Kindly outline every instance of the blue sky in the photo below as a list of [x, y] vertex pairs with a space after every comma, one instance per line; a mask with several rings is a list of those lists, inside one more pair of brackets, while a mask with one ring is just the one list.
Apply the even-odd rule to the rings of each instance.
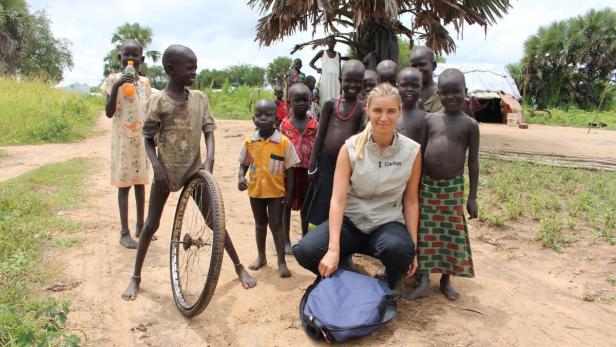
[[[254, 29], [260, 14], [247, 6], [245, 0], [185, 0], [181, 2], [157, 0], [106, 1], [42, 0], [29, 0], [28, 4], [32, 10], [45, 9], [52, 21], [52, 30], [56, 36], [69, 39], [72, 43], [74, 66], [71, 71], [66, 71], [63, 85], [78, 82], [96, 85], [102, 80], [103, 57], [111, 48], [111, 36], [117, 27], [127, 22], [137, 22], [152, 28], [154, 35], [153, 44], [148, 48], [163, 51], [169, 44], [180, 43], [191, 47], [198, 56], [199, 69], [208, 68], [223, 68], [230, 65], [242, 63], [264, 66], [276, 57], [283, 55], [289, 56], [289, 51], [295, 44], [310, 40], [310, 33], [300, 33], [270, 47], [260, 47], [254, 40], [255, 36]], [[599, 9], [608, 6], [616, 7], [616, 0], [512, 0], [513, 9], [493, 27], [489, 27], [487, 35], [481, 27], [466, 26], [462, 36], [456, 40], [458, 47], [455, 54], [447, 57], [447, 63], [479, 62], [503, 65], [521, 59], [524, 40], [540, 27], [554, 21], [583, 14], [593, 8]], [[306, 74], [317, 74], [306, 65], [315, 53], [308, 47], [295, 55], [304, 61]], [[345, 52], [347, 47], [337, 46], [338, 50]]]

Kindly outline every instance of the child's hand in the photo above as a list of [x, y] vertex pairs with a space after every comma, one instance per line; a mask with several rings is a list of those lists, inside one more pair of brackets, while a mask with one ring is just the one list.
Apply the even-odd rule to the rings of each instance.
[[116, 87], [118, 87], [126, 83], [129, 83], [134, 84], [135, 82], [135, 77], [131, 75], [123, 75], [122, 77], [115, 82]]
[[163, 167], [155, 167], [154, 170], [154, 177], [155, 183], [160, 191], [163, 192], [168, 192], [170, 191], [169, 186], [169, 181], [168, 176]]
[[282, 203], [284, 208], [287, 209], [291, 209], [293, 204], [293, 198], [292, 194], [288, 194], [283, 198]]
[[474, 199], [469, 199], [467, 202], [467, 212], [469, 213], [470, 217], [469, 219], [476, 218], [478, 217], [478, 214], [477, 209], [478, 211], [476, 200]]
[[238, 189], [239, 191], [243, 191], [247, 190], [248, 186], [247, 182], [245, 177], [240, 177], [238, 181]]

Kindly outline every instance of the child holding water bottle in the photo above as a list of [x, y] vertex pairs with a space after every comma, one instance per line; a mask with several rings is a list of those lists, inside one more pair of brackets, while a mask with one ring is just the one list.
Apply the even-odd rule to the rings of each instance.
[[120, 237], [120, 245], [130, 249], [136, 248], [137, 244], [130, 234], [128, 223], [128, 197], [131, 187], [134, 187], [136, 203], [136, 219], [135, 234], [138, 238], [144, 223], [144, 210], [145, 190], [144, 186], [148, 181], [148, 166], [143, 137], [141, 132], [146, 113], [146, 104], [151, 92], [151, 87], [148, 79], [137, 74], [140, 64], [144, 61], [143, 48], [139, 42], [131, 38], [123, 42], [119, 56], [120, 61], [125, 71], [124, 73], [113, 73], [104, 80], [101, 89], [107, 98], [105, 110], [107, 117], [112, 118], [111, 151], [110, 165], [111, 169], [110, 176], [112, 185], [118, 188], [118, 201], [121, 226]]

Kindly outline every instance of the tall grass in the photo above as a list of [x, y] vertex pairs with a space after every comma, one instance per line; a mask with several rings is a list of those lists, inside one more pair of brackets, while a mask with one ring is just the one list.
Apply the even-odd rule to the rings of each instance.
[[102, 110], [104, 100], [100, 97], [93, 97], [75, 94], [54, 88], [43, 82], [35, 80], [28, 80], [16, 81], [12, 79], [0, 78], [0, 135], [0, 145], [50, 143], [57, 143], [70, 142], [85, 138], [95, 123], [97, 111]]
[[525, 217], [539, 224], [539, 232], [537, 239], [540, 243], [557, 251], [572, 241], [585, 237], [590, 237], [616, 245], [616, 172], [556, 167], [525, 161], [505, 161], [482, 157], [479, 193], [480, 219], [496, 227], [503, 227], [506, 221], [511, 221]]
[[47, 275], [41, 252], [43, 247], [51, 238], [52, 232], [77, 230], [79, 225], [58, 215], [58, 210], [71, 208], [85, 197], [82, 188], [88, 164], [84, 159], [77, 159], [62, 163], [49, 165], [0, 184], [0, 345], [73, 345], [79, 341], [75, 336], [65, 336], [61, 329], [66, 319], [68, 304], [58, 302], [52, 298], [46, 297], [40, 292], [42, 283]]
[[274, 100], [275, 98], [272, 92], [258, 88], [246, 86], [241, 86], [234, 88], [226, 86], [219, 90], [214, 90], [208, 89], [204, 90], [209, 99], [213, 114], [218, 119], [242, 119], [247, 120], [251, 119], [255, 102], [260, 99], [267, 99]]

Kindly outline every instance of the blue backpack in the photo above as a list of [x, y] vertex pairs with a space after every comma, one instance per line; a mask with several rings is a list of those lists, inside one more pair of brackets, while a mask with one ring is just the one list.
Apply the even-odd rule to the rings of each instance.
[[324, 338], [328, 342], [342, 342], [370, 334], [377, 330], [393, 319], [396, 313], [396, 305], [392, 292], [384, 281], [350, 271], [339, 269], [331, 277], [316, 281], [308, 287], [300, 302], [300, 316], [304, 330], [310, 336], [316, 339]]

